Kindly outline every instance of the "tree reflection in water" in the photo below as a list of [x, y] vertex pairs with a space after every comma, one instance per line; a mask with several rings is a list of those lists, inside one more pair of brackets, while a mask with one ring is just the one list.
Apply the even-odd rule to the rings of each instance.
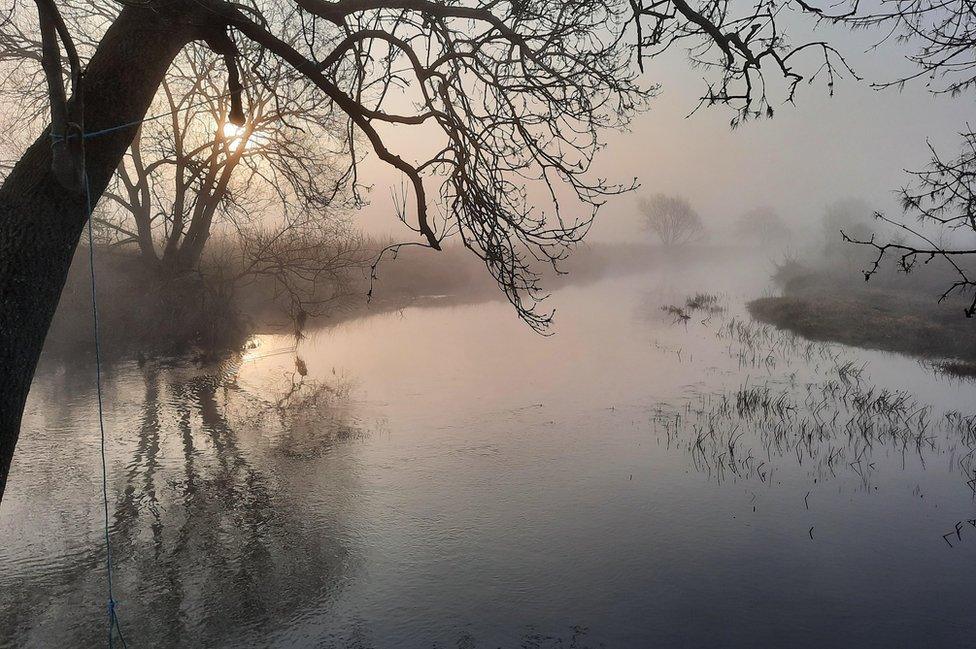
[[[130, 645], [161, 647], [252, 645], [292, 624], [302, 613], [326, 605], [342, 585], [344, 575], [355, 568], [355, 553], [343, 528], [353, 503], [339, 500], [323, 512], [320, 503], [313, 517], [307, 514], [301, 497], [294, 497], [296, 468], [328, 456], [330, 451], [363, 433], [346, 401], [345, 385], [316, 383], [297, 371], [254, 390], [242, 388], [236, 380], [243, 361], [235, 359], [201, 371], [157, 363], [114, 368], [107, 373], [107, 402], [115, 463], [110, 469], [111, 537], [121, 621]], [[28, 556], [0, 558], [14, 568], [0, 578], [4, 598], [0, 608], [0, 640], [20, 646], [93, 646], [104, 641], [104, 549], [97, 536], [94, 474], [60, 469], [91, 461], [91, 440], [40, 429], [23, 457], [47, 456], [47, 461], [20, 470], [32, 476], [18, 481], [53, 487], [47, 496], [25, 490], [10, 494], [9, 516], [20, 510], [39, 521], [23, 527], [32, 534], [51, 524], [50, 536]], [[86, 368], [63, 368], [41, 378], [25, 428], [43, 428], [46, 417], [84, 424], [90, 420]], [[347, 471], [355, 481], [355, 464], [346, 452], [329, 457], [328, 471]], [[44, 505], [61, 512], [57, 523], [45, 521]]]

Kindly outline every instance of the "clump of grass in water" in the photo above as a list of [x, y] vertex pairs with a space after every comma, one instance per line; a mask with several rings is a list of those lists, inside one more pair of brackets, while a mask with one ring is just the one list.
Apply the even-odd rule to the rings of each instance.
[[761, 414], [763, 418], [777, 417], [784, 419], [788, 417], [792, 411], [796, 410], [796, 406], [790, 402], [789, 395], [785, 390], [777, 395], [773, 393], [768, 385], [757, 387], [751, 387], [745, 386], [736, 392], [736, 412], [739, 417], [746, 417]]
[[964, 444], [970, 447], [974, 447], [972, 453], [976, 453], [976, 414], [965, 414], [958, 411], [951, 411], [944, 413], [945, 421], [945, 427], [959, 436]]
[[673, 318], [673, 324], [680, 322], [685, 322], [689, 321], [691, 316], [683, 308], [673, 305], [667, 305], [662, 307], [661, 307], [664, 312]]
[[787, 363], [797, 359], [802, 359], [806, 365], [815, 365], [820, 361], [826, 361], [838, 364], [841, 353], [827, 343], [807, 341], [789, 332], [783, 331], [771, 326], [743, 320], [733, 317], [725, 322], [719, 329], [718, 336], [730, 340], [737, 345], [734, 350], [730, 345], [729, 354], [738, 359], [740, 368], [754, 367], [772, 370], [780, 363]]
[[673, 318], [672, 325], [680, 322], [687, 323], [691, 318], [691, 314], [696, 311], [700, 311], [709, 314], [714, 314], [724, 312], [725, 308], [719, 305], [719, 296], [705, 293], [698, 293], [687, 298], [684, 306], [670, 305], [661, 306], [662, 310]]
[[690, 311], [703, 311], [709, 313], [717, 313], [725, 311], [725, 308], [720, 305], [718, 295], [703, 293], [697, 293], [687, 299], [685, 305]]
[[[949, 454], [951, 467], [958, 467], [966, 478], [976, 476], [976, 415], [947, 411], [942, 419], [932, 417], [933, 406], [918, 403], [910, 392], [874, 387], [864, 375], [867, 364], [848, 359], [835, 346], [808, 342], [771, 327], [734, 319], [721, 325], [719, 336], [731, 339], [728, 351], [731, 357], [759, 359], [777, 358], [788, 364], [801, 360], [809, 369], [826, 372], [812, 382], [797, 384], [795, 371], [786, 382], [774, 379], [752, 386], [747, 383], [726, 394], [697, 394], [679, 411], [660, 408], [652, 418], [657, 429], [662, 429], [669, 447], [686, 449], [695, 468], [720, 481], [752, 478], [767, 483], [784, 459], [804, 466], [815, 482], [836, 477], [842, 469], [858, 475], [867, 489], [877, 468], [871, 456], [883, 447], [903, 455], [916, 455], [922, 463], [928, 454]], [[976, 477], [966, 483], [976, 492]]]

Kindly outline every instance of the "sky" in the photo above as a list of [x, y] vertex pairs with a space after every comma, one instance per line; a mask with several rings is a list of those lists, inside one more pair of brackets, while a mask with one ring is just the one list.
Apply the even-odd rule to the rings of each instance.
[[[824, 83], [800, 84], [794, 105], [782, 103], [782, 95], [771, 97], [776, 113], [773, 118], [749, 122], [733, 131], [728, 124], [734, 113], [726, 107], [705, 108], [689, 117], [705, 87], [701, 71], [691, 67], [684, 52], [677, 50], [649, 61], [645, 67], [646, 81], [662, 86], [647, 112], [635, 118], [629, 133], [605, 133], [606, 148], [597, 159], [594, 172], [624, 182], [637, 176], [642, 186], [635, 194], [615, 198], [603, 208], [589, 238], [598, 241], [621, 241], [643, 236], [637, 211], [637, 198], [642, 194], [661, 192], [685, 195], [713, 230], [719, 230], [751, 207], [770, 206], [798, 228], [816, 229], [825, 206], [838, 199], [860, 198], [888, 214], [898, 214], [894, 192], [906, 182], [904, 170], [921, 168], [928, 161], [927, 139], [949, 155], [957, 151], [959, 134], [972, 114], [972, 97], [935, 96], [925, 89], [925, 79], [901, 89], [874, 90], [869, 82], [884, 82], [916, 70], [903, 58], [909, 50], [902, 45], [887, 43], [872, 50], [881, 33], [820, 26], [815, 37], [835, 44], [864, 80], [838, 79], [831, 97]], [[369, 233], [411, 236], [394, 218], [390, 188], [401, 184], [395, 172], [375, 162], [364, 167], [363, 181], [374, 184], [370, 204], [355, 218]], [[787, 26], [793, 30], [793, 43], [809, 33], [810, 21], [796, 18]], [[803, 70], [815, 69], [817, 62], [812, 56]]]
[[[954, 154], [959, 144], [958, 134], [973, 114], [973, 93], [954, 98], [927, 92], [924, 78], [901, 89], [874, 90], [869, 83], [894, 80], [917, 70], [905, 57], [911, 46], [889, 42], [872, 49], [883, 33], [879, 31], [852, 31], [844, 27], [819, 26], [814, 34], [810, 18], [793, 14], [783, 21], [795, 44], [812, 37], [828, 41], [841, 51], [864, 80], [840, 78], [831, 97], [823, 82], [799, 85], [795, 104], [785, 104], [783, 94], [771, 94], [775, 117], [748, 122], [733, 131], [729, 125], [734, 113], [727, 107], [704, 108], [689, 117], [705, 88], [702, 71], [693, 68], [680, 48], [646, 61], [643, 82], [661, 86], [648, 111], [635, 118], [628, 133], [604, 132], [606, 145], [594, 164], [594, 175], [626, 183], [636, 177], [641, 184], [639, 191], [610, 200], [601, 212], [589, 236], [591, 241], [627, 241], [648, 236], [641, 228], [637, 205], [639, 196], [659, 192], [686, 196], [713, 232], [719, 232], [743, 212], [755, 207], [770, 206], [796, 228], [819, 232], [819, 221], [826, 205], [837, 200], [859, 198], [890, 215], [898, 215], [895, 191], [908, 181], [904, 169], [920, 169], [928, 160], [927, 139], [948, 155]], [[404, 185], [399, 173], [373, 157], [360, 167], [360, 182], [373, 186], [367, 206], [353, 214], [354, 221], [369, 234], [413, 241], [418, 237], [396, 219], [393, 196]], [[418, 158], [433, 145], [426, 133], [396, 134], [396, 152]], [[797, 68], [806, 73], [820, 65], [813, 54]]]

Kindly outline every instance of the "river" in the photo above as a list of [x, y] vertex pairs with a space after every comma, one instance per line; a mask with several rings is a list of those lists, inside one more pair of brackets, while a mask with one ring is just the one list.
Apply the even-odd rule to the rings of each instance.
[[[912, 358], [803, 341], [749, 321], [743, 303], [767, 290], [768, 269], [739, 270], [717, 260], [566, 286], [549, 300], [557, 309], [554, 336], [534, 335], [502, 301], [460, 305], [436, 299], [396, 312], [376, 313], [311, 332], [300, 343], [286, 336], [257, 336], [243, 355], [207, 367], [177, 362], [115, 363], [105, 369], [111, 535], [119, 616], [129, 647], [878, 647], [969, 646], [976, 631], [976, 535], [972, 451], [976, 446], [976, 384], [946, 379]], [[106, 597], [99, 449], [92, 367], [47, 361], [36, 377], [0, 518], [0, 645], [14, 647], [104, 646]], [[677, 322], [660, 308], [701, 291], [719, 296], [716, 305]]]

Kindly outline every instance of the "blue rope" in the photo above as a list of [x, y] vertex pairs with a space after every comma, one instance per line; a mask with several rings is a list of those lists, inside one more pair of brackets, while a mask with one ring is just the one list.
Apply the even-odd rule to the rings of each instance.
[[105, 541], [108, 589], [108, 644], [110, 649], [114, 646], [114, 633], [117, 629], [123, 648], [127, 647], [116, 610], [117, 605], [113, 590], [113, 567], [110, 542], [106, 450], [106, 439], [103, 412], [103, 402], [101, 378], [101, 366], [96, 283], [94, 260], [94, 241], [92, 221], [93, 212], [90, 185], [87, 171], [84, 171], [83, 177], [87, 214], [87, 231], [88, 235], [93, 332], [96, 372], [96, 386], [100, 435], [100, 445], [104, 518], [104, 537]]
[[[98, 137], [156, 120], [169, 116], [179, 111], [191, 110], [195, 108], [211, 104], [215, 100], [219, 100], [231, 96], [232, 92], [228, 92], [184, 107], [179, 107], [151, 116], [106, 128], [97, 131], [82, 133], [81, 138], [86, 140]], [[63, 136], [52, 134], [53, 139], [69, 139], [73, 136], [69, 135]], [[243, 84], [242, 91], [248, 89], [256, 84]]]
[[[118, 602], [114, 599], [113, 567], [110, 538], [107, 473], [106, 442], [101, 374], [101, 361], [97, 301], [96, 276], [94, 262], [93, 208], [89, 177], [86, 169], [83, 173], [83, 187], [85, 195], [88, 239], [94, 348], [96, 365], [96, 385], [100, 439], [100, 445], [104, 523], [104, 534], [106, 554], [108, 602], [108, 644], [110, 649], [114, 648], [114, 637], [117, 633], [123, 649], [127, 648], [117, 611]], [[100, 130], [80, 134], [81, 140], [88, 140], [168, 116], [179, 110], [187, 110], [208, 104], [213, 100], [205, 100], [198, 103]], [[60, 134], [51, 132], [52, 146], [71, 138], [72, 134]], [[214, 98], [219, 99], [231, 94], [227, 93]]]
[[169, 115], [171, 113], [166, 113], [139, 120], [137, 120], [89, 133], [85, 133], [82, 135], [83, 139], [89, 139], [131, 127], [141, 125], [143, 122], [155, 120]]

